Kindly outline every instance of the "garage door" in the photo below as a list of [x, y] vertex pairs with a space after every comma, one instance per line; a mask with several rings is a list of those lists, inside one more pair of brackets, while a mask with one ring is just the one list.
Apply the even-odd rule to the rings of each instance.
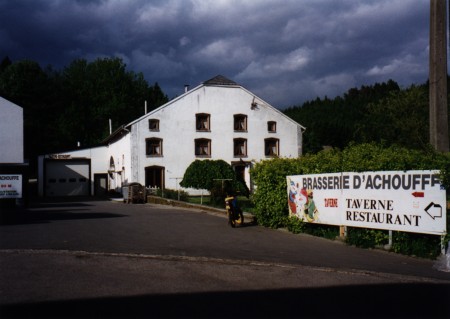
[[45, 195], [50, 197], [57, 196], [88, 196], [90, 187], [89, 186], [90, 164], [89, 160], [55, 160], [53, 161], [47, 161], [45, 167]]

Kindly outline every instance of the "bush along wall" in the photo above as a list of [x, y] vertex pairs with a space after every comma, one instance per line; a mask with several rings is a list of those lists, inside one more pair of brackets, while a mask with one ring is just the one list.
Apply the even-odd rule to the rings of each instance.
[[[386, 147], [380, 144], [372, 143], [368, 144], [352, 144], [342, 150], [337, 149], [325, 150], [315, 154], [310, 154], [294, 159], [282, 159], [278, 158], [262, 161], [256, 164], [251, 171], [252, 180], [256, 186], [252, 199], [255, 206], [255, 217], [259, 225], [274, 228], [284, 227], [294, 233], [307, 233], [328, 238], [335, 238], [339, 233], [339, 226], [334, 226], [304, 223], [295, 217], [290, 218], [288, 213], [286, 175], [314, 174], [342, 172], [428, 170], [441, 170], [441, 182], [447, 191], [447, 197], [449, 201], [450, 177], [450, 153], [437, 153], [433, 149], [423, 150], [412, 150], [395, 146]], [[393, 244], [391, 248], [394, 252], [430, 258], [434, 258], [440, 254], [440, 236], [399, 232], [393, 232]], [[368, 248], [382, 246], [388, 244], [388, 231], [348, 227], [346, 242], [349, 244]], [[447, 210], [447, 223], [450, 223], [450, 210]], [[445, 238], [446, 244], [450, 239], [450, 235]]]

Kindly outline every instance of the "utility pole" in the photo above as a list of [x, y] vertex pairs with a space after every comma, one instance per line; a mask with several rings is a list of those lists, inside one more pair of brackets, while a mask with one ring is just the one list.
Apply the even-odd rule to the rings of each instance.
[[429, 60], [429, 89], [430, 143], [437, 151], [444, 152], [449, 152], [448, 108], [447, 101], [447, 26], [446, 22], [447, 12], [447, 0], [430, 0], [430, 37]]

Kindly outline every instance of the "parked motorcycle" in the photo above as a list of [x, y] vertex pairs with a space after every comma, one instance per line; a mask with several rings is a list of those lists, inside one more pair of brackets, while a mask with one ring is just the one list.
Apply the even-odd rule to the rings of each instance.
[[242, 210], [238, 207], [236, 197], [234, 196], [229, 196], [225, 198], [225, 205], [227, 213], [228, 219], [228, 223], [232, 228], [236, 227], [236, 225], [243, 225], [244, 222], [244, 218]]

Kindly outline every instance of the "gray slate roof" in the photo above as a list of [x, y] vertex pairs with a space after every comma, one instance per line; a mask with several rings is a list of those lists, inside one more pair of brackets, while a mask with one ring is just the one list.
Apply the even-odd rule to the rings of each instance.
[[205, 85], [219, 85], [232, 86], [236, 86], [239, 85], [235, 82], [221, 75], [218, 75], [202, 83]]

